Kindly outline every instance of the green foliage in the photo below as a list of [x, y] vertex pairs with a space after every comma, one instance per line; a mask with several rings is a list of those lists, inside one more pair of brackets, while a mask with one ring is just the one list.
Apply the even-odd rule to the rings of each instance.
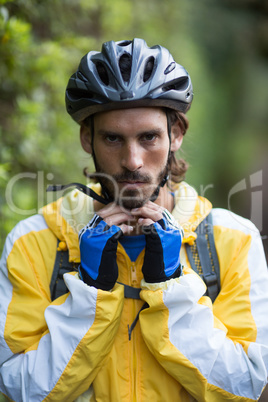
[[[191, 75], [194, 86], [195, 98], [189, 114], [190, 128], [186, 136], [182, 154], [191, 164], [187, 178], [198, 189], [209, 184], [215, 185], [208, 195], [215, 205], [225, 205], [228, 189], [247, 174], [252, 173], [263, 166], [267, 141], [267, 89], [264, 83], [267, 76], [267, 61], [264, 50], [265, 42], [262, 37], [260, 52], [258, 37], [254, 36], [258, 11], [239, 8], [238, 2], [235, 9], [225, 0], [214, 1], [160, 0], [73, 0], [0, 0], [0, 105], [1, 109], [0, 124], [0, 211], [1, 225], [0, 250], [7, 233], [17, 221], [31, 214], [48, 201], [49, 196], [44, 191], [47, 184], [83, 181], [82, 169], [91, 162], [79, 145], [79, 128], [65, 112], [64, 93], [68, 79], [75, 70], [81, 57], [91, 49], [99, 49], [103, 41], [112, 39], [117, 40], [141, 37], [150, 45], [160, 44], [170, 49], [176, 60], [187, 68]], [[6, 202], [11, 193], [11, 202]]]

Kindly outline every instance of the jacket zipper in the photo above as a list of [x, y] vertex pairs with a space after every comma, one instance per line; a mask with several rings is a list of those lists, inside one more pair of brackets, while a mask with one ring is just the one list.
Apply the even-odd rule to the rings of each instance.
[[[137, 402], [137, 392], [136, 388], [137, 386], [137, 381], [136, 377], [137, 373], [136, 374], [137, 369], [137, 365], [136, 346], [135, 348], [136, 342], [136, 337], [134, 333], [132, 333], [131, 345], [132, 363], [132, 369], [131, 367], [133, 382], [133, 402]], [[136, 265], [135, 263], [131, 262], [130, 269], [130, 276], [131, 286], [137, 286], [138, 282], [137, 278]], [[133, 299], [132, 319], [134, 320], [136, 316], [136, 300]]]
[[130, 265], [131, 271], [131, 286], [137, 286], [138, 282], [137, 278], [136, 267], [134, 263], [131, 263], [131, 267]]

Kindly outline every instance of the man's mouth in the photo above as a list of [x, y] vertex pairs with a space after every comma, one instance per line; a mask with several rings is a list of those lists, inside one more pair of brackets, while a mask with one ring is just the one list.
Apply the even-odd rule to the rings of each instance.
[[143, 187], [145, 184], [149, 184], [151, 180], [150, 181], [150, 177], [146, 175], [142, 175], [136, 172], [128, 172], [128, 174], [116, 175], [114, 178], [120, 187], [126, 189], [135, 189]]
[[122, 181], [118, 181], [118, 184], [126, 188], [133, 188], [140, 187], [146, 184], [146, 182], [144, 181], [136, 180], [138, 181], [134, 180], [120, 180]]

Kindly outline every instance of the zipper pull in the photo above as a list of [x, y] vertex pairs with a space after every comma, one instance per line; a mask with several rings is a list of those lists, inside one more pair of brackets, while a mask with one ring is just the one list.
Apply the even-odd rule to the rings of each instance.
[[136, 285], [138, 282], [137, 277], [136, 268], [135, 264], [131, 264], [131, 285]]

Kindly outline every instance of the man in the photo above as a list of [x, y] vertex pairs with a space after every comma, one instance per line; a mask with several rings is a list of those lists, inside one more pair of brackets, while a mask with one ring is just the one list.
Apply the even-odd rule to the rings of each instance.
[[[142, 39], [130, 41], [104, 43], [101, 53], [91, 52], [83, 58], [77, 71], [70, 79], [65, 93], [68, 113], [80, 124], [81, 143], [86, 152], [92, 155], [96, 167], [95, 180], [88, 188], [78, 185], [86, 194], [75, 190], [42, 209], [42, 213], [18, 224], [8, 237], [1, 261], [0, 390], [13, 401], [191, 401], [257, 401], [267, 380], [268, 354], [268, 322], [265, 315], [268, 310], [267, 268], [259, 234], [250, 222], [224, 210], [212, 210], [210, 203], [181, 180], [186, 167], [173, 156], [180, 147], [188, 125], [185, 115], [191, 104], [193, 94], [189, 75], [183, 67], [175, 63], [168, 51], [158, 46], [149, 49]], [[213, 234], [220, 266], [220, 292], [213, 305], [206, 293], [205, 283], [190, 267], [185, 248], [203, 234], [194, 232], [209, 214], [213, 217]], [[78, 270], [64, 275], [67, 293], [57, 298], [50, 288], [54, 273], [55, 258], [68, 249], [70, 263], [78, 263]]]

